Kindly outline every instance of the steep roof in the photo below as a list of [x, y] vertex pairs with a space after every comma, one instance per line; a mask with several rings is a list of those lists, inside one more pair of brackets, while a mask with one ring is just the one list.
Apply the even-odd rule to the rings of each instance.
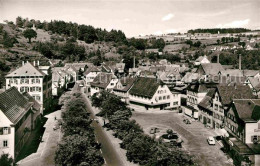
[[244, 121], [251, 120], [256, 120], [256, 121], [260, 120], [260, 99], [235, 99], [234, 101], [233, 99], [233, 104], [237, 113], [238, 117], [242, 120]]
[[45, 73], [44, 73], [36, 67], [32, 65], [32, 64], [28, 62], [28, 63], [25, 64], [19, 68], [15, 70], [6, 76], [6, 77], [10, 77], [25, 76], [45, 76]]
[[203, 84], [196, 83], [194, 84], [190, 84], [187, 88], [187, 90], [194, 92], [200, 93], [205, 92], [207, 92], [208, 91], [206, 86]]
[[232, 100], [237, 99], [253, 99], [255, 98], [249, 86], [238, 85], [236, 86], [228, 86], [220, 85], [222, 86], [217, 86], [217, 89], [219, 93], [220, 97], [221, 100], [223, 105], [227, 105], [231, 103]]
[[253, 88], [257, 90], [260, 90], [260, 82], [258, 78], [250, 77], [248, 79], [250, 82]]
[[136, 80], [136, 78], [128, 77], [123, 77], [125, 78], [121, 78], [120, 81], [123, 86], [123, 88], [122, 89], [115, 87], [114, 90], [117, 91], [127, 92], [133, 85]]
[[88, 68], [84, 73], [84, 75], [86, 75], [90, 73], [91, 72], [100, 72], [101, 71], [98, 67], [94, 66], [92, 66]]
[[33, 103], [29, 102], [29, 100], [18, 91], [15, 87], [11, 87], [11, 88], [0, 94], [0, 109], [7, 117], [11, 122], [15, 124], [28, 112], [30, 107], [33, 106]]
[[111, 73], [106, 73], [102, 72], [100, 73], [94, 78], [93, 82], [90, 83], [91, 86], [99, 87], [104, 89], [108, 86], [111, 81], [115, 76]]
[[194, 61], [199, 62], [200, 62], [205, 58], [209, 61], [207, 57], [208, 56], [200, 56]]
[[189, 83], [195, 81], [193, 80], [198, 80], [199, 79], [199, 75], [200, 74], [196, 73], [187, 72], [183, 78], [180, 80], [186, 83]]
[[198, 105], [199, 106], [206, 109], [210, 110], [211, 109], [212, 99], [215, 93], [216, 89], [217, 88], [210, 88], [209, 87], [208, 92], [206, 95], [201, 101]]
[[130, 89], [129, 93], [132, 95], [144, 96], [145, 97], [152, 98], [159, 86], [160, 85], [158, 81], [154, 78], [141, 77], [137, 79], [137, 80], [131, 89]]
[[223, 75], [228, 76], [243, 76], [243, 72], [241, 70], [237, 69], [227, 69], [223, 71], [221, 71], [222, 76]]
[[201, 64], [201, 66], [202, 68], [206, 74], [207, 75], [219, 75], [217, 74], [221, 71], [224, 71], [224, 69], [220, 63], [205, 63]]
[[257, 70], [243, 70], [243, 72], [244, 76], [251, 77], [252, 77], [258, 74], [260, 72]]

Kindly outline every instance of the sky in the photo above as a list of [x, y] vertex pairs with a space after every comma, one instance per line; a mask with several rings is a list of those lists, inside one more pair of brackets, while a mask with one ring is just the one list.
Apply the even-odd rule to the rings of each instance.
[[0, 23], [4, 20], [15, 21], [16, 16], [21, 16], [24, 18], [34, 19], [43, 21], [60, 20], [75, 22], [81, 24], [91, 25], [97, 28], [104, 28], [108, 30], [114, 29], [121, 30], [125, 33], [127, 37], [142, 35], [156, 34], [157, 35], [180, 32], [183, 33], [190, 29], [203, 28], [234, 28], [239, 27], [253, 29], [260, 29], [260, 0], [0, 0]]

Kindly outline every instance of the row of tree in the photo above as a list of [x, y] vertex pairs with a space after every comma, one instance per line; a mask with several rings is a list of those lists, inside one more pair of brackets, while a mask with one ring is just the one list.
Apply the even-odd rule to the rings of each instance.
[[209, 33], [213, 34], [222, 33], [236, 33], [247, 32], [251, 31], [251, 30], [244, 28], [210, 28], [212, 29], [208, 28], [210, 29], [200, 29], [188, 30], [188, 33], [193, 33], [191, 34], [198, 33]]
[[66, 111], [62, 113], [62, 121], [63, 119], [62, 127], [64, 135], [61, 142], [58, 146], [55, 157], [55, 164], [64, 166], [68, 165], [95, 166], [99, 166], [104, 164], [104, 160], [102, 156], [101, 156], [99, 152], [100, 148], [100, 144], [96, 143], [94, 134], [94, 130], [91, 125], [92, 121], [89, 114], [86, 109], [87, 109], [86, 105], [80, 93], [74, 93], [73, 95], [74, 97], [68, 103], [66, 107]]
[[93, 95], [91, 99], [92, 101], [92, 106], [99, 107], [101, 111], [97, 115], [108, 119], [109, 123], [105, 124], [106, 127], [114, 131], [114, 136], [122, 140], [121, 147], [127, 151], [126, 155], [128, 160], [131, 162], [137, 163], [140, 165], [154, 165], [158, 166], [173, 165], [194, 165], [193, 158], [185, 152], [179, 148], [173, 145], [166, 144], [161, 141], [158, 141], [144, 134], [142, 128], [137, 124], [135, 120], [129, 120], [132, 114], [131, 110], [127, 107], [125, 103], [121, 101], [119, 97], [116, 96], [105, 91], [104, 91], [97, 95]]

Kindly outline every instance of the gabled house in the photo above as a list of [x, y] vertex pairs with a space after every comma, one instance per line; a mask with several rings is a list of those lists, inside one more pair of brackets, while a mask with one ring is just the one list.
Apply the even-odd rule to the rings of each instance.
[[90, 85], [91, 89], [90, 87], [91, 96], [103, 90], [105, 90], [112, 91], [112, 90], [116, 85], [116, 84], [118, 81], [117, 77], [114, 74], [110, 73], [101, 72], [94, 78], [93, 82], [90, 83]]
[[207, 127], [213, 128], [213, 109], [212, 111], [213, 105], [213, 97], [216, 91], [216, 88], [209, 88], [207, 93], [205, 97], [200, 101], [198, 105], [199, 111], [199, 116], [198, 120], [204, 124], [206, 128]]
[[101, 69], [97, 68], [99, 67], [93, 66], [89, 68], [84, 72], [84, 78], [87, 90], [87, 92], [90, 92], [90, 83], [93, 82], [96, 77], [101, 71]]
[[226, 113], [225, 124], [225, 129], [231, 134], [228, 139], [226, 139], [229, 148], [233, 154], [237, 154], [243, 157], [240, 158], [247, 157], [255, 166], [260, 164], [260, 127], [260, 99], [234, 99], [232, 103]]
[[50, 104], [49, 105], [52, 95], [52, 76], [44, 73], [35, 66], [34, 67], [30, 62], [24, 64], [24, 65], [5, 76], [6, 80], [6, 89], [8, 89], [12, 87], [16, 87], [17, 88], [19, 92], [23, 93], [24, 92], [28, 92], [41, 106], [41, 113], [43, 113], [44, 108], [48, 108]]
[[199, 66], [200, 64], [209, 63], [210, 63], [210, 62], [206, 55], [202, 56], [201, 56], [196, 59], [194, 63], [195, 66]]
[[260, 97], [260, 82], [259, 78], [249, 77], [248, 77], [245, 82], [244, 84], [249, 86], [255, 96]]
[[252, 93], [249, 87], [250, 86], [237, 85], [233, 86], [221, 85], [223, 86], [218, 86], [213, 98], [213, 128], [223, 128], [224, 122], [225, 111], [227, 110], [233, 99], [254, 99], [255, 97]]
[[137, 78], [129, 77], [124, 77], [120, 79], [119, 80], [116, 85], [113, 89], [113, 93], [118, 96], [121, 97], [122, 101], [127, 102], [125, 103], [129, 103], [129, 91], [132, 87]]
[[187, 107], [184, 107], [184, 113], [187, 115], [196, 119], [198, 119], [198, 105], [201, 101], [206, 95], [208, 91], [207, 86], [206, 88], [205, 84], [201, 84], [197, 82], [198, 83], [190, 84], [187, 88]]
[[15, 87], [11, 87], [4, 92], [0, 93], [0, 154], [5, 153], [9, 153], [11, 157], [15, 159], [26, 142], [30, 136], [31, 132], [35, 127], [37, 123], [40, 118], [40, 111], [41, 107], [39, 103], [31, 97], [28, 93], [23, 95]]
[[259, 70], [244, 70], [242, 71], [244, 76], [249, 77], [260, 78], [260, 74]]
[[166, 85], [164, 85], [158, 80], [154, 78], [153, 78], [142, 77], [138, 78], [129, 92], [129, 96], [130, 106], [148, 110], [156, 110], [171, 109], [175, 109], [179, 108], [180, 104], [180, 95], [177, 93], [172, 93]]
[[207, 77], [212, 76], [218, 76], [222, 71], [223, 73], [224, 69], [220, 63], [203, 63], [202, 65], [201, 63], [196, 72], [197, 73], [201, 76], [203, 76], [206, 81], [207, 79]]

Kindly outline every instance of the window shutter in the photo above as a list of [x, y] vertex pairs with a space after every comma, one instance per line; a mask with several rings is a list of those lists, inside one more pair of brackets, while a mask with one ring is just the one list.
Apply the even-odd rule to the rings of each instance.
[[11, 134], [11, 128], [9, 126], [8, 130], [8, 134]]
[[1, 126], [0, 131], [0, 135], [3, 135], [3, 128]]

